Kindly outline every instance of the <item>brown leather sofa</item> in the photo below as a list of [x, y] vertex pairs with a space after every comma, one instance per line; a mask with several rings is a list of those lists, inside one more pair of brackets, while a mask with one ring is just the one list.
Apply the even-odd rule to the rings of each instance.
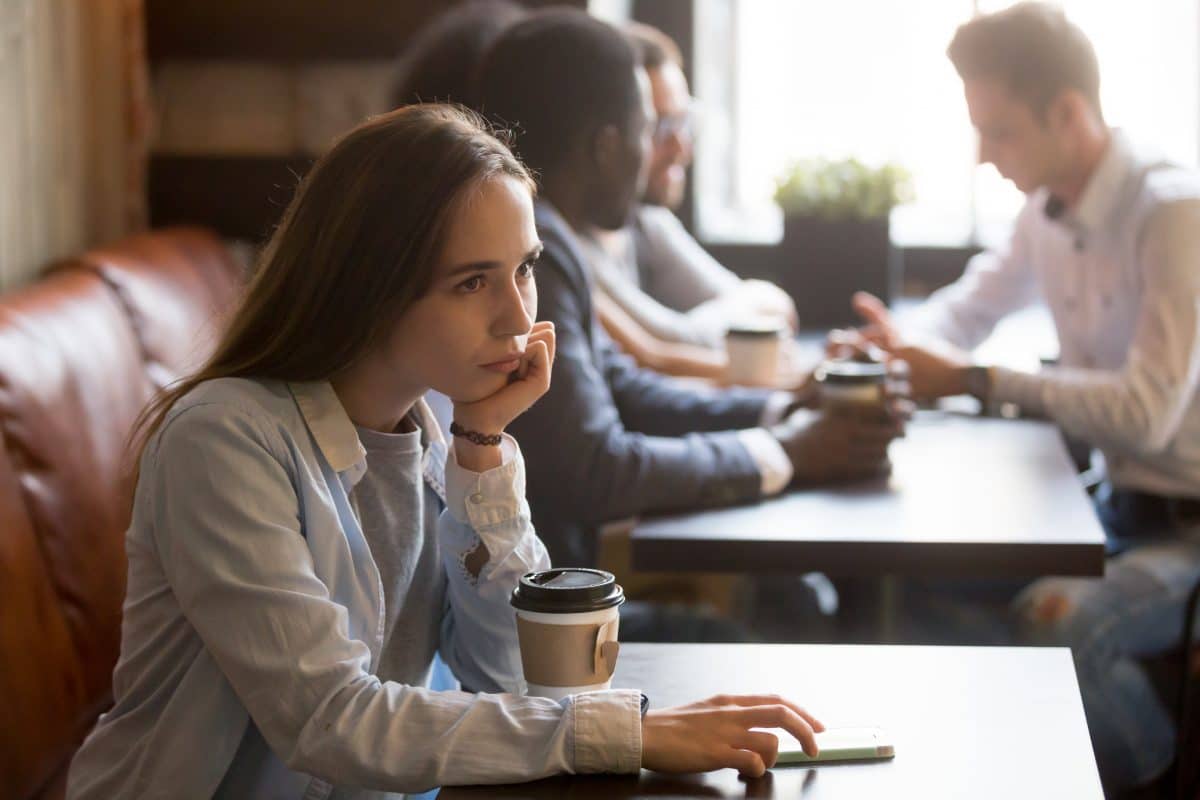
[[200, 364], [211, 351], [223, 318], [236, 301], [243, 271], [216, 237], [202, 229], [174, 228], [133, 237], [56, 265], [42, 280], [0, 298], [0, 709], [0, 795], [6, 798], [58, 798], [64, 794], [66, 770], [73, 753], [111, 699], [111, 671], [117, 657], [126, 572], [124, 541], [131, 501], [129, 435], [136, 416], [157, 389]]

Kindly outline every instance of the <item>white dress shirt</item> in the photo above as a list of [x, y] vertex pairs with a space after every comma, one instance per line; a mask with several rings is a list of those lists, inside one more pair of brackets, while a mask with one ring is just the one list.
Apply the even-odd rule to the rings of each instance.
[[1103, 451], [1113, 485], [1173, 496], [1200, 497], [1200, 403], [1197, 399], [1200, 361], [1200, 177], [1195, 172], [1176, 167], [1135, 146], [1117, 129], [1075, 208], [1062, 210], [1044, 189], [1029, 194], [1006, 251], [979, 254], [956, 283], [934, 294], [918, 315], [919, 326], [966, 349], [978, 345], [1004, 315], [1041, 299], [1049, 306], [1061, 345], [1060, 364], [1031, 373], [995, 367], [992, 398], [1054, 419], [1067, 433], [1093, 443]]

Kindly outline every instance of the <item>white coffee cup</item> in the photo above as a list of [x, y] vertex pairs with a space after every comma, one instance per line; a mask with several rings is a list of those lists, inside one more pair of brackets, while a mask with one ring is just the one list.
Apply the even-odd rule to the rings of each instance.
[[619, 607], [624, 601], [623, 590], [611, 573], [596, 569], [561, 568], [525, 574], [512, 594], [511, 603], [515, 610], [522, 663], [528, 694], [559, 700], [573, 694], [610, 688], [619, 649]]
[[775, 386], [779, 378], [781, 353], [784, 331], [778, 323], [765, 321], [761, 323], [745, 323], [732, 326], [728, 329], [725, 340], [728, 363], [727, 376], [730, 383], [754, 386]]

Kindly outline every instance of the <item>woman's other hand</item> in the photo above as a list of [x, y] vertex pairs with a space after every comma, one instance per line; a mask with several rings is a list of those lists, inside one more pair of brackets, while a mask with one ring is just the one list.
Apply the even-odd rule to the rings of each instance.
[[798, 740], [807, 754], [814, 756], [819, 752], [813, 734], [824, 730], [824, 725], [798, 705], [776, 695], [719, 695], [697, 703], [648, 712], [643, 721], [643, 746], [642, 767], [663, 772], [701, 772], [730, 767], [747, 777], [758, 777], [775, 764], [778, 753], [778, 738], [761, 728], [782, 728]]

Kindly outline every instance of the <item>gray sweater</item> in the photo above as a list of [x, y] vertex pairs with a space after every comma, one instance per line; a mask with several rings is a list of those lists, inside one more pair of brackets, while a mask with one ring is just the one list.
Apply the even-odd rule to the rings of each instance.
[[438, 551], [435, 530], [442, 503], [422, 477], [422, 461], [426, 440], [419, 429], [405, 433], [387, 434], [355, 426], [366, 453], [367, 471], [350, 496], [380, 574], [385, 597], [384, 646], [376, 673], [379, 678], [411, 685], [424, 685], [438, 645], [440, 622], [445, 601], [446, 579]]

